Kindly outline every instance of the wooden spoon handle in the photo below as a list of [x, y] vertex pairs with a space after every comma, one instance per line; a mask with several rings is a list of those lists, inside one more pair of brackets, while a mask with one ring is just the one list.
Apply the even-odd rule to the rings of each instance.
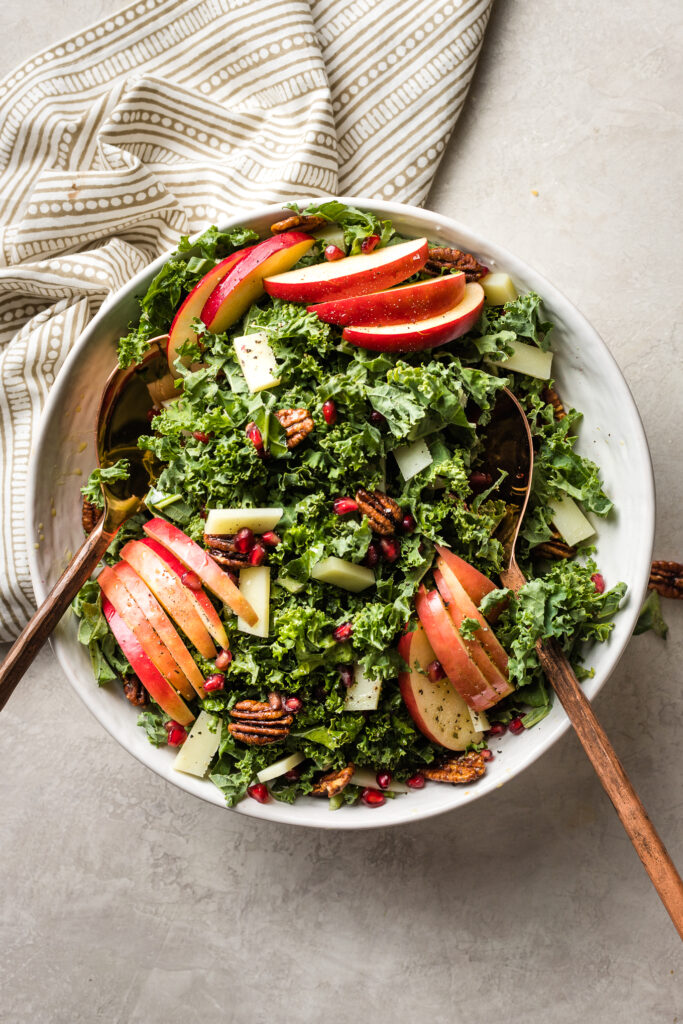
[[98, 524], [82, 545], [43, 603], [30, 620], [10, 650], [0, 669], [0, 711], [7, 701], [25, 672], [65, 612], [83, 584], [87, 581], [111, 542], [113, 534], [103, 530], [103, 519]]
[[683, 882], [624, 770], [559, 644], [555, 640], [537, 641], [536, 648], [541, 665], [566, 712], [584, 749], [598, 776], [678, 932], [683, 940]]

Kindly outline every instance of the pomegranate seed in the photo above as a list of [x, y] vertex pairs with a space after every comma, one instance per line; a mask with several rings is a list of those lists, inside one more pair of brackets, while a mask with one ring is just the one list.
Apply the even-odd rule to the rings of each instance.
[[154, 406], [147, 412], [147, 420], [150, 422], [157, 416], [160, 414], [161, 410], [158, 406]]
[[204, 444], [209, 442], [210, 438], [210, 434], [200, 431], [194, 431], [192, 435], [194, 439]]
[[222, 673], [218, 672], [208, 677], [204, 683], [204, 688], [206, 692], [211, 692], [223, 690], [225, 678]]
[[284, 700], [284, 707], [286, 710], [296, 714], [302, 709], [303, 703], [301, 699], [297, 697], [290, 697]]
[[269, 792], [266, 785], [262, 783], [251, 784], [247, 789], [248, 796], [263, 804], [267, 803], [269, 800]]
[[201, 519], [206, 520], [207, 518], [207, 511], [205, 505], [200, 508], [199, 514]]
[[338, 515], [344, 515], [358, 511], [358, 505], [355, 500], [347, 497], [335, 499], [333, 506], [334, 512]]
[[255, 543], [254, 533], [248, 528], [241, 528], [234, 537], [235, 550], [239, 553], [245, 554], [251, 551]]
[[260, 456], [264, 452], [264, 446], [263, 439], [260, 431], [253, 421], [246, 426], [246, 435], [253, 444]]
[[510, 732], [516, 735], [524, 731], [525, 727], [520, 717], [515, 717], [509, 724], [509, 728]]
[[483, 748], [480, 752], [484, 761], [489, 762], [494, 759], [494, 755], [492, 751], [487, 748]]
[[221, 650], [216, 658], [215, 663], [217, 670], [223, 671], [228, 668], [233, 659], [233, 653], [228, 649], [226, 648]]
[[342, 665], [339, 669], [340, 678], [343, 685], [347, 688], [351, 687], [354, 682], [354, 672], [352, 667], [348, 665]]
[[261, 543], [255, 543], [251, 549], [249, 556], [249, 562], [250, 566], [261, 566], [265, 560], [267, 553], [266, 549]]
[[201, 590], [202, 586], [202, 582], [195, 572], [188, 570], [181, 575], [181, 582], [187, 587], [195, 591]]
[[385, 803], [386, 799], [385, 795], [378, 790], [371, 788], [367, 788], [362, 791], [361, 797], [362, 801], [369, 807], [377, 807], [382, 805]]
[[176, 723], [173, 723], [173, 727], [168, 732], [168, 739], [167, 741], [169, 746], [176, 747], [181, 746], [186, 740], [188, 735], [186, 729], [182, 726]]
[[375, 542], [371, 542], [369, 545], [365, 556], [364, 563], [367, 567], [373, 568], [378, 564], [379, 558], [379, 547]]
[[291, 769], [284, 773], [284, 778], [291, 782], [296, 781], [300, 778], [301, 774], [301, 767], [296, 767]]
[[421, 774], [417, 773], [406, 780], [406, 785], [413, 789], [420, 789], [424, 788], [425, 784], [425, 778]]
[[391, 773], [387, 772], [378, 772], [376, 776], [377, 784], [380, 790], [386, 790], [390, 786], [392, 779]]
[[498, 722], [491, 724], [489, 732], [490, 736], [500, 736], [504, 735], [507, 730], [507, 726], [505, 724]]
[[398, 540], [394, 538], [390, 538], [382, 537], [379, 542], [382, 554], [385, 560], [390, 563], [396, 562], [400, 555], [400, 544]]
[[378, 427], [383, 426], [386, 422], [386, 417], [377, 410], [373, 410], [369, 417], [370, 422], [374, 425]]
[[338, 246], [331, 244], [326, 247], [324, 251], [324, 256], [327, 261], [336, 261], [345, 257], [345, 253]]
[[427, 673], [431, 682], [436, 682], [445, 677], [446, 674], [441, 663], [437, 659], [428, 665]]
[[472, 490], [475, 494], [481, 493], [492, 485], [493, 481], [491, 474], [481, 471], [476, 471], [469, 475], [469, 483]]
[[172, 728], [180, 727], [179, 723], [178, 723], [173, 720], [169, 720], [164, 723], [164, 727], [168, 733]]
[[370, 253], [376, 248], [380, 241], [380, 236], [373, 234], [364, 239], [360, 246], [363, 253]]
[[353, 631], [353, 626], [349, 621], [340, 625], [334, 630], [333, 635], [336, 642], [343, 642], [349, 639], [352, 635]]
[[407, 533], [411, 533], [415, 530], [416, 526], [416, 521], [413, 516], [408, 512], [403, 518], [402, 523], [402, 527], [403, 531]]
[[268, 531], [261, 536], [261, 541], [269, 547], [276, 547], [281, 543], [281, 539], [279, 535], [272, 531]]
[[590, 577], [593, 583], [598, 594], [604, 593], [605, 588], [605, 584], [604, 577], [599, 573], [595, 573]]
[[323, 415], [326, 422], [330, 426], [335, 424], [337, 419], [337, 410], [335, 402], [330, 399], [323, 403], [322, 410]]

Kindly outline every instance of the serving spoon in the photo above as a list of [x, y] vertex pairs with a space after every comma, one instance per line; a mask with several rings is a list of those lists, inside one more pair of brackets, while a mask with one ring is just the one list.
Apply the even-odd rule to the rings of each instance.
[[154, 404], [146, 383], [168, 373], [164, 344], [166, 337], [160, 337], [152, 340], [141, 364], [130, 369], [113, 371], [103, 389], [96, 424], [97, 463], [104, 468], [125, 457], [131, 470], [128, 480], [109, 484], [103, 483], [104, 512], [98, 523], [83, 543], [48, 595], [14, 643], [0, 668], [0, 711], [4, 706], [20, 680], [84, 583], [88, 580], [121, 527], [141, 506], [155, 472], [149, 453], [137, 449], [137, 437], [148, 429], [148, 414]]
[[[639, 799], [557, 640], [551, 639], [536, 641], [536, 650], [541, 667], [562, 705], [618, 816], [679, 934], [683, 940], [683, 881]], [[516, 545], [529, 499], [534, 459], [532, 436], [526, 414], [513, 394], [505, 387], [499, 394], [484, 441], [484, 464], [491, 471], [506, 471], [499, 491], [508, 505], [508, 513], [502, 524], [499, 537], [504, 547], [506, 567], [500, 574], [502, 585], [517, 593], [526, 582], [515, 556]]]

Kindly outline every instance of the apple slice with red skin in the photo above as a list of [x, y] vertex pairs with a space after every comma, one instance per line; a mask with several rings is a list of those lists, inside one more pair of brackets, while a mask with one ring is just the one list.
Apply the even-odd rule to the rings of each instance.
[[[498, 588], [489, 578], [480, 572], [473, 566], [442, 545], [435, 545], [437, 553], [451, 569], [474, 604], [478, 606], [485, 596]], [[485, 616], [491, 622], [495, 622], [502, 607], [498, 605]]]
[[123, 561], [113, 567], [113, 572], [125, 587], [139, 606], [149, 622], [168, 649], [182, 672], [191, 685], [187, 692], [180, 690], [183, 696], [190, 698], [196, 694], [203, 698], [205, 694], [203, 685], [204, 679], [198, 667], [177, 631], [150, 589], [127, 562]]
[[102, 604], [103, 612], [109, 626], [124, 654], [134, 671], [149, 694], [166, 714], [183, 726], [187, 726], [194, 720], [194, 716], [185, 703], [155, 666], [144, 650], [136, 636], [129, 628], [108, 599], [104, 596]]
[[466, 278], [463, 272], [403, 285], [382, 291], [307, 306], [308, 312], [317, 314], [324, 322], [340, 326], [388, 326], [413, 321], [419, 321], [442, 314], [460, 303], [465, 293]]
[[188, 571], [184, 564], [166, 548], [157, 541], [150, 537], [145, 537], [139, 542], [146, 545], [165, 561], [171, 570], [177, 574], [186, 589], [187, 595], [195, 607], [199, 615], [211, 636], [222, 649], [229, 648], [229, 641], [223, 625], [209, 597], [203, 588], [196, 590], [188, 586], [182, 578]]
[[156, 540], [175, 555], [184, 566], [195, 573], [208, 589], [224, 602], [236, 615], [242, 618], [250, 625], [254, 626], [258, 618], [253, 608], [221, 567], [209, 556], [207, 552], [171, 523], [161, 519], [156, 518], [144, 524], [143, 528], [146, 535]]
[[477, 635], [478, 640], [487, 653], [491, 660], [503, 675], [507, 675], [508, 656], [496, 637], [490, 625], [470, 598], [454, 572], [444, 559], [438, 557], [436, 571], [440, 572], [445, 582], [445, 586], [450, 594], [453, 602], [463, 617], [469, 617], [477, 620], [480, 625]]
[[440, 315], [419, 321], [413, 321], [381, 327], [348, 326], [344, 328], [342, 335], [343, 339], [359, 347], [375, 351], [396, 352], [410, 352], [433, 348], [450, 342], [462, 336], [474, 327], [478, 320], [484, 304], [484, 291], [477, 281], [466, 284], [464, 297], [458, 304]]
[[[178, 349], [187, 341], [196, 342], [197, 334], [192, 325], [195, 320], [201, 319], [201, 313], [211, 294], [219, 283], [228, 273], [253, 247], [249, 247], [232, 254], [220, 262], [204, 275], [180, 306], [172, 322], [168, 337], [167, 348], [167, 357], [170, 370], [174, 377], [180, 376], [174, 365], [178, 355]], [[189, 366], [189, 361], [186, 357], [182, 362], [184, 366]]]
[[430, 741], [451, 750], [464, 750], [471, 743], [480, 741], [483, 734], [474, 730], [467, 704], [446, 676], [433, 682], [426, 673], [429, 665], [435, 660], [435, 655], [422, 625], [418, 623], [414, 631], [403, 634], [398, 644], [399, 653], [409, 666], [409, 670], [399, 672], [399, 686], [402, 697], [415, 724]]
[[[513, 689], [505, 675], [492, 660], [484, 646], [483, 639], [478, 639], [485, 629], [490, 632], [490, 627], [487, 623], [485, 627], [480, 626], [473, 639], [465, 639], [464, 643], [468, 652], [488, 682], [501, 697], [510, 694]], [[462, 606], [453, 596], [448, 584], [439, 569], [435, 569], [433, 575], [444, 604], [457, 629], [461, 630], [464, 620], [468, 617]]]
[[216, 657], [216, 649], [207, 631], [194, 606], [186, 594], [186, 589], [164, 561], [140, 541], [133, 540], [124, 545], [120, 553], [123, 560], [128, 562], [149, 588], [167, 613], [182, 630], [193, 645], [197, 648], [204, 658], [211, 660]]
[[271, 237], [250, 248], [246, 254], [216, 286], [207, 299], [201, 313], [201, 319], [212, 333], [221, 333], [241, 318], [248, 308], [264, 293], [264, 277], [290, 270], [312, 246], [315, 240], [308, 234], [298, 231], [289, 231]]
[[194, 692], [187, 678], [164, 641], [163, 641], [142, 609], [113, 568], [105, 566], [97, 577], [97, 581], [103, 593], [130, 630], [134, 633], [144, 651], [158, 670], [174, 688], [179, 693], [187, 699], [194, 698]]
[[275, 276], [268, 276], [264, 281], [265, 290], [272, 297], [294, 302], [316, 303], [386, 290], [410, 277], [424, 266], [427, 260], [428, 248], [427, 240], [423, 238], [375, 250], [368, 254], [359, 254], [334, 261], [317, 264]]
[[436, 590], [428, 592], [422, 585], [415, 599], [416, 610], [432, 647], [436, 655], [451, 683], [470, 707], [476, 710], [485, 710], [495, 704], [501, 697], [486, 679], [470, 655], [462, 639], [439, 594]]

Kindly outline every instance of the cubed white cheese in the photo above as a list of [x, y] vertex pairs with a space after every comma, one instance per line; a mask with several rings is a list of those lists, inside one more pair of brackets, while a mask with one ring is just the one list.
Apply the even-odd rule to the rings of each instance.
[[491, 273], [480, 279], [480, 283], [484, 291], [487, 302], [491, 305], [503, 305], [508, 302], [515, 300], [518, 296], [516, 288], [512, 280], [508, 274], [499, 272]]
[[565, 542], [572, 547], [594, 535], [596, 531], [574, 500], [570, 496], [566, 495], [562, 497], [550, 500], [549, 504], [553, 512], [553, 523]]
[[229, 508], [227, 509], [212, 509], [208, 510], [205, 526], [205, 533], [219, 535], [236, 534], [241, 528], [248, 528], [258, 534], [273, 530], [283, 515], [283, 508]]
[[252, 627], [242, 618], [238, 616], [237, 625], [241, 631], [257, 636], [265, 638], [269, 636], [270, 584], [270, 570], [268, 566], [259, 566], [240, 569], [239, 582], [239, 590], [253, 608], [258, 617], [256, 622]]
[[217, 717], [201, 711], [184, 743], [180, 749], [173, 763], [173, 769], [199, 777], [204, 777], [212, 759], [219, 747], [221, 736], [221, 720]]
[[545, 380], [550, 379], [553, 354], [551, 351], [543, 351], [535, 346], [525, 344], [514, 340], [511, 344], [514, 353], [506, 360], [489, 360], [494, 365], [499, 366], [504, 370], [522, 373], [540, 379]]
[[351, 592], [359, 592], [374, 584], [375, 578], [373, 570], [339, 558], [334, 555], [318, 562], [311, 571], [312, 578], [325, 583], [330, 583]]
[[[378, 788], [377, 783], [376, 774], [369, 769], [360, 767], [355, 769], [351, 779], [350, 784], [365, 788]], [[410, 792], [410, 788], [403, 782], [392, 780], [387, 788], [389, 792], [402, 793], [406, 793]]]
[[259, 332], [235, 338], [234, 343], [235, 352], [249, 390], [254, 393], [279, 385], [278, 365], [265, 332]]
[[357, 665], [354, 670], [354, 681], [346, 693], [344, 708], [347, 711], [369, 711], [377, 709], [381, 688], [381, 681], [369, 678], [362, 667]]
[[282, 758], [258, 772], [257, 775], [259, 782], [264, 783], [280, 776], [295, 767], [305, 759], [305, 755], [301, 752], [296, 752], [283, 758]]
[[403, 477], [407, 481], [429, 466], [433, 460], [429, 447], [424, 439], [419, 439], [409, 444], [393, 449], [393, 454]]

